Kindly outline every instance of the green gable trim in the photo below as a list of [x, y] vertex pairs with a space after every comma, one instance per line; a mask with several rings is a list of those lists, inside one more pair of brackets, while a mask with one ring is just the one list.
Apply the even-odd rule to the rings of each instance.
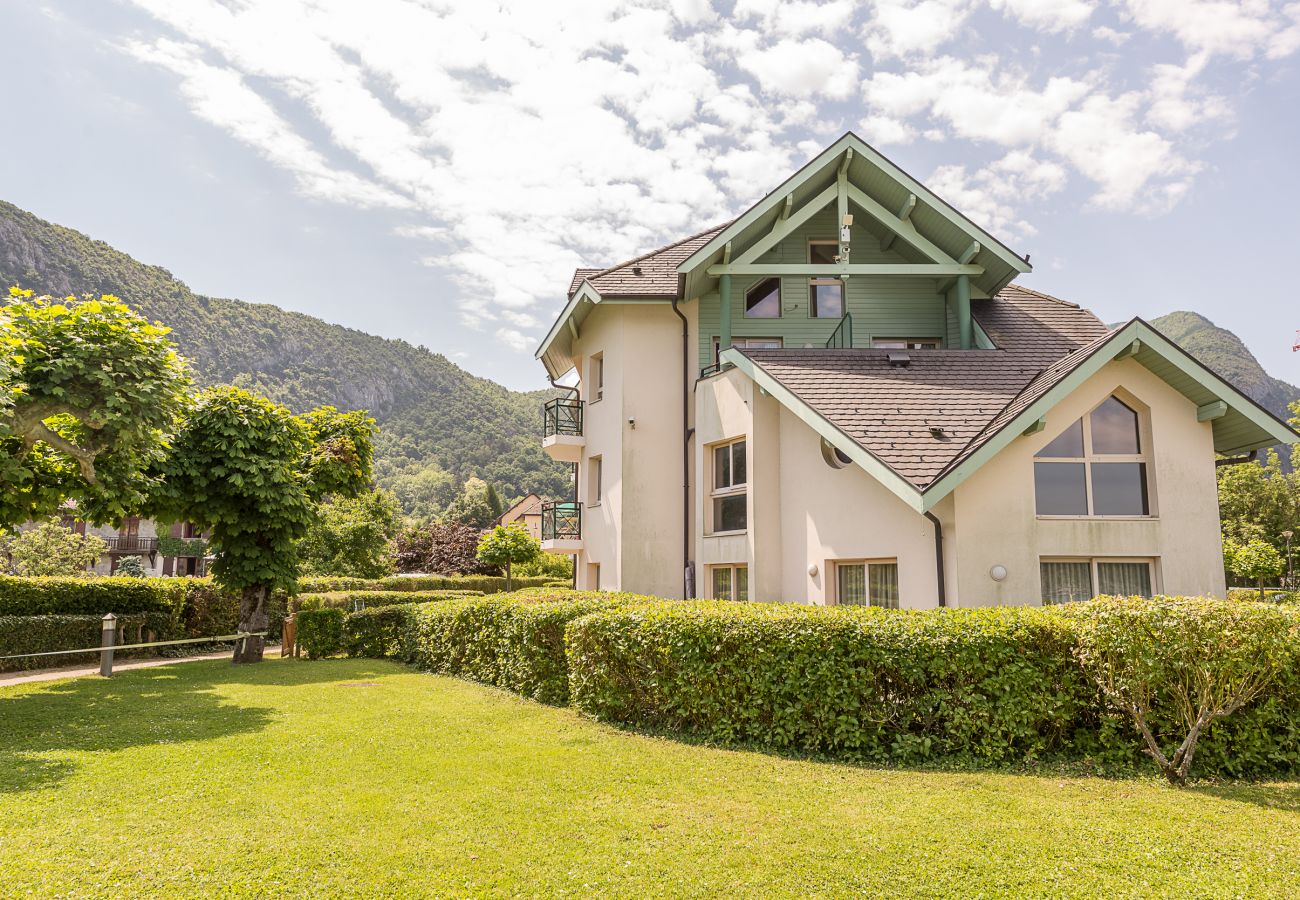
[[923, 491], [925, 509], [931, 509], [987, 462], [1029, 430], [1059, 402], [1073, 392], [1110, 362], [1122, 358], [1132, 358], [1161, 378], [1201, 408], [1221, 402], [1226, 406], [1223, 414], [1214, 418], [1215, 450], [1223, 454], [1231, 454], [1273, 445], [1300, 441], [1300, 435], [1196, 360], [1141, 319], [1135, 319], [1114, 332], [1068, 374], [1003, 426], [998, 433], [971, 455], [943, 474]]
[[841, 451], [911, 508], [918, 512], [924, 511], [922, 494], [918, 489], [877, 457], [844, 433], [807, 403], [742, 353], [733, 348], [722, 353], [720, 358], [723, 363], [730, 363], [794, 414], [830, 444]]

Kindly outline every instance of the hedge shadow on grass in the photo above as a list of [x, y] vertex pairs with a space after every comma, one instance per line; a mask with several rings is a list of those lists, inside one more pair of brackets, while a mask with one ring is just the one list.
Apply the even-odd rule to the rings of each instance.
[[[20, 692], [10, 689], [0, 692], [0, 793], [12, 793], [51, 787], [76, 772], [76, 761], [42, 755], [63, 752], [115, 751], [163, 743], [195, 742], [261, 731], [272, 721], [270, 708], [233, 703], [213, 690], [227, 684], [263, 684], [285, 688], [340, 679], [331, 667], [296, 661], [237, 666], [221, 659], [164, 667], [124, 671], [107, 680], [92, 676], [45, 683]], [[381, 672], [358, 671], [347, 673], [349, 682]]]
[[1190, 788], [1193, 792], [1216, 799], [1249, 804], [1265, 808], [1300, 814], [1300, 783], [1260, 783], [1238, 782], [1229, 784], [1194, 785]]

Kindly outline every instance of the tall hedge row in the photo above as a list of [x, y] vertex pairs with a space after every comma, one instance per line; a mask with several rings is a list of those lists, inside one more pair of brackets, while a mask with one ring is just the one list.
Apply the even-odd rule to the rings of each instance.
[[[476, 591], [486, 594], [506, 592], [506, 578], [497, 576], [459, 575], [402, 575], [377, 579], [325, 576], [300, 578], [298, 586], [301, 593], [323, 593], [345, 591], [394, 591], [417, 592], [437, 590], [457, 590]], [[517, 589], [543, 586], [552, 579], [548, 576], [525, 577], [514, 577], [512, 588]]]
[[[0, 656], [99, 647], [102, 637], [102, 617], [98, 615], [69, 615], [58, 614], [31, 616], [0, 615]], [[166, 627], [170, 621], [168, 614], [155, 612], [124, 615], [117, 618], [117, 644], [137, 643], [139, 637], [161, 636], [159, 630]], [[71, 665], [96, 665], [99, 657], [91, 652], [10, 659], [0, 659], [0, 671], [14, 671]], [[122, 656], [141, 655], [143, 651], [118, 651]]]
[[484, 596], [484, 592], [475, 590], [382, 591], [360, 590], [341, 590], [332, 592], [299, 594], [291, 601], [291, 607], [294, 611], [325, 608], [337, 608], [350, 611], [381, 606], [430, 602], [451, 599], [462, 599], [470, 597]]

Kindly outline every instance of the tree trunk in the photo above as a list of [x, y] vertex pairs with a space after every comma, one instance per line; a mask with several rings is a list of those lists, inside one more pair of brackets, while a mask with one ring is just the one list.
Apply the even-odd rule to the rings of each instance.
[[[241, 594], [240, 614], [238, 628], [239, 632], [265, 632], [268, 626], [267, 601], [269, 590], [266, 585], [255, 585], [244, 588]], [[262, 661], [265, 640], [262, 636], [247, 638], [236, 644], [233, 660], [236, 664], [243, 663], [253, 663]]]

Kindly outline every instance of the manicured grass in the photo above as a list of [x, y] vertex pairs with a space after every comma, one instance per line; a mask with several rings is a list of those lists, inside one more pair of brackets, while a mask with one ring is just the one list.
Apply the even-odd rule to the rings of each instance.
[[0, 689], [0, 895], [9, 896], [639, 896], [1299, 896], [1300, 892], [1300, 784], [1233, 785], [1177, 791], [1155, 781], [882, 770], [710, 748], [623, 732], [476, 684], [419, 674], [382, 661], [269, 661], [250, 668], [212, 661], [124, 673], [109, 681], [85, 679]]

